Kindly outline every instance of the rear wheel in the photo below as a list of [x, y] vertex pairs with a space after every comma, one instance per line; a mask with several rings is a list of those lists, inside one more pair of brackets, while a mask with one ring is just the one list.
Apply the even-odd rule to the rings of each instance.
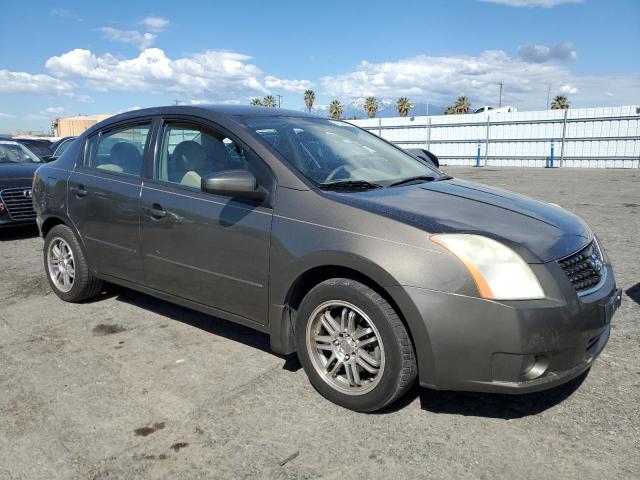
[[416, 378], [417, 370], [413, 347], [405, 326], [389, 303], [372, 289], [354, 280], [337, 278], [325, 281], [313, 288], [304, 298], [297, 315], [296, 326], [296, 340], [298, 355], [313, 386], [323, 395], [334, 403], [353, 410], [367, 412], [378, 410], [390, 404], [406, 392]]
[[102, 288], [102, 281], [94, 276], [87, 265], [86, 259], [78, 241], [72, 230], [67, 225], [56, 225], [46, 234], [44, 249], [44, 261], [47, 278], [52, 289], [57, 296], [66, 302], [79, 302], [99, 294]]

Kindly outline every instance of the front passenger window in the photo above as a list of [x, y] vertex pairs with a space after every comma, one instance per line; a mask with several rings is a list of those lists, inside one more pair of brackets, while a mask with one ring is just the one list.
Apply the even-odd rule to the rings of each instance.
[[248, 169], [247, 159], [243, 150], [232, 140], [224, 135], [212, 130], [188, 126], [170, 125], [164, 129], [156, 175], [157, 179], [190, 187], [200, 189], [202, 177], [226, 170]]
[[106, 171], [131, 175], [140, 176], [141, 174], [143, 154], [145, 146], [150, 129], [150, 124], [144, 124], [106, 132], [101, 135], [95, 153], [91, 155], [89, 166]]

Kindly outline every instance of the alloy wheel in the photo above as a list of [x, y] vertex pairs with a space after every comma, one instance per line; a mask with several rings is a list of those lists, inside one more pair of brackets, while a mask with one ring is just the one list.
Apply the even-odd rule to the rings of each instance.
[[336, 390], [349, 395], [362, 395], [374, 389], [381, 379], [385, 363], [384, 347], [379, 332], [367, 314], [353, 304], [337, 300], [332, 300], [319, 305], [312, 313], [307, 323], [306, 340], [307, 350], [316, 371], [323, 380]]
[[66, 241], [59, 237], [55, 237], [49, 244], [47, 255], [48, 270], [51, 279], [56, 288], [62, 292], [69, 292], [73, 286], [75, 275], [75, 263], [73, 253], [70, 247]]

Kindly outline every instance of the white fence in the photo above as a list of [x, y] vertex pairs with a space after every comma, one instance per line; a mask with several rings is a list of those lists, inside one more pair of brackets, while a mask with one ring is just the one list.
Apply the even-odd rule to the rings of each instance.
[[444, 165], [485, 165], [542, 167], [548, 165], [566, 167], [617, 168], [640, 168], [640, 105], [599, 108], [585, 108], [493, 114], [489, 113], [460, 115], [377, 118], [349, 121], [353, 124], [371, 131], [403, 148], [426, 148], [438, 156]]

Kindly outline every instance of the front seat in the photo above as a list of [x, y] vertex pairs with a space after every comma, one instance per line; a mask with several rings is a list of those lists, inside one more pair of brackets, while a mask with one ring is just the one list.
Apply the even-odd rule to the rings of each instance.
[[200, 181], [203, 176], [209, 173], [210, 167], [205, 149], [198, 143], [194, 141], [188, 140], [180, 143], [176, 146], [171, 156], [171, 160], [169, 166], [169, 179], [174, 182], [193, 187], [200, 188]]

